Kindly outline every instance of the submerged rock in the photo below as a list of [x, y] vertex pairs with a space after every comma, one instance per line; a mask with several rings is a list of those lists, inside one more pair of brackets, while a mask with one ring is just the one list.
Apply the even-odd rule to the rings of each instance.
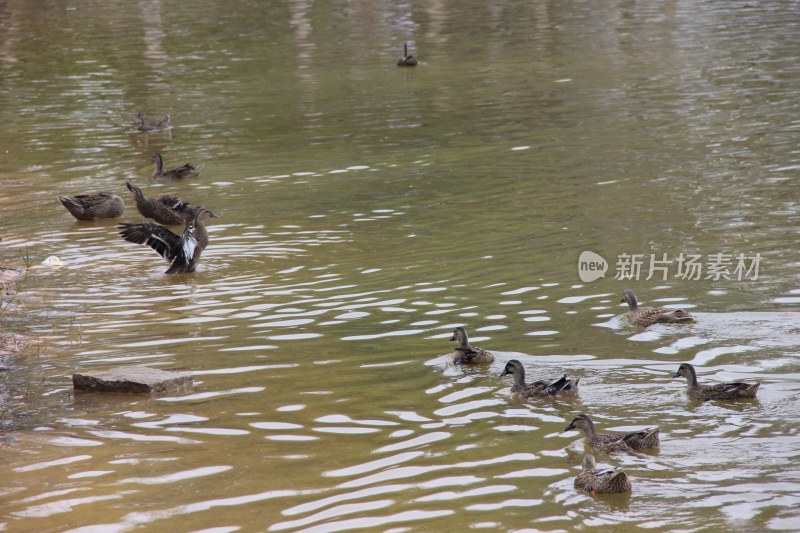
[[135, 366], [102, 371], [80, 373], [72, 374], [73, 385], [76, 392], [85, 391], [100, 392], [137, 393], [149, 393], [160, 394], [174, 391], [191, 385], [192, 381], [191, 375], [187, 373], [168, 371], [140, 366]]

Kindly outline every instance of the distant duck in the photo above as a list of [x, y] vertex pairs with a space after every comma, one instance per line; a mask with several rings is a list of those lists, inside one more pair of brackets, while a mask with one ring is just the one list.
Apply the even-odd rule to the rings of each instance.
[[472, 347], [468, 341], [468, 336], [464, 327], [456, 327], [450, 340], [451, 342], [456, 341], [460, 344], [455, 350], [454, 364], [458, 365], [469, 364], [486, 364], [494, 361], [494, 355], [488, 351], [478, 347]]
[[179, 197], [168, 194], [164, 194], [154, 197], [145, 197], [141, 189], [126, 181], [126, 186], [133, 194], [136, 205], [138, 210], [144, 217], [152, 219], [161, 224], [168, 225], [179, 225], [184, 224], [192, 219], [198, 209], [197, 207], [190, 207], [188, 203], [183, 202]]
[[121, 216], [124, 211], [124, 201], [118, 196], [109, 192], [100, 192], [95, 194], [81, 194], [69, 197], [67, 196], [59, 196], [58, 199], [64, 206], [76, 219], [84, 221], [90, 221], [102, 218], [115, 218]]
[[121, 230], [120, 235], [127, 241], [139, 244], [145, 244], [151, 247], [165, 259], [172, 263], [166, 273], [169, 274], [194, 272], [202, 252], [208, 244], [208, 234], [203, 222], [206, 218], [219, 216], [204, 207], [198, 207], [193, 219], [188, 221], [181, 235], [177, 235], [161, 225], [153, 222], [149, 222], [133, 224], [125, 223], [117, 226]]
[[592, 494], [593, 496], [597, 494], [607, 494], [628, 493], [632, 491], [631, 483], [625, 472], [619, 469], [612, 469], [598, 470], [594, 456], [591, 454], [586, 454], [582, 463], [582, 472], [574, 479], [574, 487], [579, 490]]
[[573, 420], [563, 431], [568, 431], [576, 429], [582, 430], [585, 436], [585, 441], [588, 445], [601, 451], [610, 452], [624, 451], [626, 452], [659, 447], [660, 443], [659, 437], [660, 427], [624, 434], [603, 434], [597, 433], [593, 422], [587, 414], [579, 414]]
[[559, 379], [548, 381], [536, 381], [532, 383], [525, 383], [525, 370], [522, 364], [518, 359], [508, 361], [500, 377], [510, 374], [514, 375], [514, 384], [511, 388], [511, 392], [516, 392], [526, 398], [537, 396], [558, 396], [575, 395], [578, 391], [578, 385], [579, 379], [567, 379], [566, 374]]
[[153, 157], [156, 167], [152, 175], [152, 179], [179, 179], [196, 177], [202, 169], [204, 165], [202, 164], [195, 166], [188, 163], [180, 167], [163, 171], [163, 158], [160, 153], [156, 153]]
[[711, 385], [699, 385], [697, 381], [696, 372], [692, 364], [682, 363], [679, 367], [673, 378], [685, 377], [687, 381], [687, 393], [690, 397], [700, 401], [717, 400], [726, 400], [748, 398], [754, 398], [760, 385], [759, 383], [753, 384], [741, 382], [722, 383]]
[[407, 43], [404, 43], [404, 55], [397, 62], [397, 66], [415, 66], [419, 63], [416, 58], [408, 53], [408, 48]]
[[623, 297], [619, 303], [628, 303], [629, 309], [627, 316], [628, 320], [633, 324], [646, 327], [656, 323], [677, 323], [690, 322], [694, 320], [693, 316], [687, 311], [680, 309], [672, 309], [661, 307], [657, 308], [644, 306], [643, 308], [639, 306], [634, 292], [627, 288], [623, 293]]
[[138, 122], [137, 129], [140, 131], [162, 131], [171, 129], [170, 120], [170, 115], [166, 114], [160, 119], [153, 121], [145, 121], [145, 113], [139, 112], [137, 115]]

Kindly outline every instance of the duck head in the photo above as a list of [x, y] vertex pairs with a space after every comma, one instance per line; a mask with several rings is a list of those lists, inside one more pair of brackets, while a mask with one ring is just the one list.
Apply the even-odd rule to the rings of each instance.
[[502, 377], [510, 374], [513, 375], [524, 375], [524, 367], [520, 361], [515, 359], [512, 359], [506, 363], [505, 367], [503, 371], [500, 376]]
[[697, 381], [696, 372], [692, 364], [686, 363], [682, 363], [677, 370], [673, 376], [673, 379], [682, 377], [686, 378], [686, 379], [689, 384], [690, 388], [697, 385]]
[[593, 423], [588, 415], [584, 414], [578, 414], [572, 421], [563, 431], [563, 432], [579, 429], [585, 432], [593, 428]]
[[594, 472], [597, 468], [595, 457], [591, 454], [586, 454], [582, 462], [582, 468], [583, 472]]
[[625, 289], [623, 292], [623, 296], [619, 303], [627, 303], [630, 311], [635, 311], [638, 307], [638, 303], [636, 297], [634, 293], [631, 289]]
[[459, 344], [459, 346], [468, 346], [468, 336], [464, 327], [457, 327], [454, 328], [452, 337], [450, 338], [450, 342], [457, 341]]

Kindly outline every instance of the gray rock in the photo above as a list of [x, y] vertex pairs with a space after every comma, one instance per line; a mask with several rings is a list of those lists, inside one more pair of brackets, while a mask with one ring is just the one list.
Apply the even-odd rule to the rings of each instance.
[[110, 370], [80, 373], [73, 374], [72, 378], [75, 391], [134, 393], [148, 393], [161, 394], [175, 391], [190, 386], [192, 382], [191, 374], [163, 370], [140, 366], [132, 367], [124, 367]]

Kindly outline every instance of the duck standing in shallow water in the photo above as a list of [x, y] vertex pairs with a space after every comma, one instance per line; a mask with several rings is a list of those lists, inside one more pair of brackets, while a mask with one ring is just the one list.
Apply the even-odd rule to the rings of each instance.
[[137, 130], [145, 132], [150, 131], [163, 131], [171, 129], [170, 120], [170, 115], [167, 114], [163, 117], [155, 121], [145, 121], [145, 113], [139, 112], [137, 116], [138, 123]]
[[404, 43], [404, 55], [397, 62], [397, 66], [415, 66], [419, 63], [416, 58], [408, 53], [408, 48], [407, 43]]
[[490, 352], [481, 348], [469, 346], [468, 336], [464, 327], [456, 327], [450, 340], [451, 342], [456, 341], [460, 344], [456, 349], [454, 360], [454, 364], [458, 365], [469, 364], [486, 364], [494, 361], [494, 355]]
[[579, 379], [567, 379], [566, 374], [559, 379], [548, 381], [536, 381], [529, 384], [525, 383], [525, 368], [519, 360], [514, 359], [509, 361], [506, 365], [500, 377], [510, 374], [514, 375], [514, 384], [511, 388], [511, 392], [516, 392], [526, 398], [537, 396], [558, 396], [575, 395], [578, 391], [578, 385]]
[[139, 244], [147, 244], [172, 264], [165, 273], [169, 274], [194, 272], [202, 252], [208, 244], [208, 234], [203, 221], [210, 217], [217, 218], [218, 216], [204, 207], [198, 207], [193, 219], [188, 221], [181, 235], [177, 235], [161, 225], [153, 222], [149, 222], [133, 224], [125, 223], [118, 226], [121, 230], [120, 235], [127, 241]]
[[675, 323], [690, 322], [694, 320], [693, 316], [689, 312], [679, 309], [670, 309], [661, 307], [657, 308], [645, 306], [639, 306], [634, 292], [627, 288], [623, 293], [623, 297], [619, 302], [628, 304], [629, 310], [626, 316], [631, 323], [641, 326], [646, 327], [656, 323]]
[[594, 456], [591, 454], [586, 454], [582, 463], [582, 472], [574, 479], [574, 487], [579, 490], [589, 493], [593, 495], [600, 494], [606, 494], [629, 493], [632, 489], [630, 481], [625, 472], [619, 469], [612, 469], [598, 470]]
[[718, 400], [726, 400], [748, 398], [754, 398], [760, 385], [741, 382], [723, 383], [712, 385], [699, 385], [697, 381], [696, 372], [692, 364], [684, 363], [680, 365], [673, 378], [685, 377], [687, 381], [687, 394], [692, 398], [699, 401]]
[[160, 153], [156, 153], [153, 157], [156, 167], [152, 175], [152, 179], [181, 179], [185, 178], [196, 177], [202, 169], [204, 165], [200, 164], [201, 165], [194, 166], [188, 163], [178, 168], [166, 170], [163, 169], [163, 158]]
[[116, 218], [122, 215], [124, 211], [124, 201], [120, 197], [109, 192], [101, 192], [93, 194], [81, 194], [70, 197], [66, 196], [59, 196], [58, 199], [64, 206], [76, 219], [84, 221], [90, 221], [101, 218]]
[[573, 420], [563, 431], [579, 429], [583, 431], [586, 444], [601, 451], [610, 452], [623, 451], [627, 452], [651, 448], [656, 448], [660, 446], [659, 434], [660, 427], [624, 434], [601, 434], [597, 432], [590, 417], [585, 414], [579, 414]]
[[126, 186], [133, 194], [136, 205], [138, 210], [144, 217], [152, 219], [161, 224], [168, 225], [179, 225], [184, 224], [193, 218], [198, 208], [192, 208], [178, 197], [173, 195], [165, 194], [155, 197], [145, 197], [141, 189], [126, 181]]

